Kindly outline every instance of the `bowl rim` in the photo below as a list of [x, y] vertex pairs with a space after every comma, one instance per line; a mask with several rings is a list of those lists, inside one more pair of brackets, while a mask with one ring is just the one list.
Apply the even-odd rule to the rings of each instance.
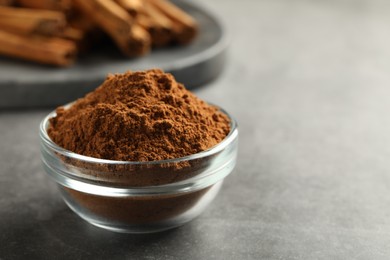
[[[106, 159], [102, 159], [83, 155], [75, 153], [71, 151], [61, 147], [51, 140], [47, 132], [47, 129], [49, 125], [49, 120], [57, 115], [56, 110], [54, 110], [47, 115], [41, 122], [39, 128], [39, 135], [41, 140], [47, 146], [55, 152], [66, 157], [74, 159], [91, 163], [105, 164], [118, 165], [148, 165], [163, 164], [184, 162], [186, 161], [203, 158], [219, 152], [226, 148], [229, 144], [235, 140], [238, 135], [238, 125], [235, 119], [225, 110], [220, 107], [215, 105], [211, 103], [207, 103], [216, 107], [229, 118], [230, 122], [230, 130], [226, 137], [222, 141], [215, 145], [203, 151], [193, 154], [182, 157], [162, 160], [148, 161], [122, 161]], [[68, 108], [73, 104], [73, 102], [61, 107]]]

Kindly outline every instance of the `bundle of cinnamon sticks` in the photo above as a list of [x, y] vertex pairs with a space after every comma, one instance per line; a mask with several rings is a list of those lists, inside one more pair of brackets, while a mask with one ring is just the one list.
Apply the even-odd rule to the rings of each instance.
[[18, 58], [56, 66], [68, 66], [74, 63], [79, 53], [87, 51], [91, 46], [99, 45], [100, 35], [108, 35], [123, 54], [129, 57], [137, 57], [148, 54], [153, 47], [161, 47], [171, 45], [185, 45], [193, 41], [198, 32], [198, 25], [192, 17], [167, 0], [0, 0], [0, 55]]

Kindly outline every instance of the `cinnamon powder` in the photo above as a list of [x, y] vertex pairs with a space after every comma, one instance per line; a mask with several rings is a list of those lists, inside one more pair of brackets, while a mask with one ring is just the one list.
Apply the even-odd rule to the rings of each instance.
[[97, 158], [124, 161], [151, 161], [177, 158], [197, 153], [207, 149], [221, 142], [229, 132], [229, 120], [219, 109], [204, 102], [190, 92], [181, 84], [176, 82], [171, 74], [164, 73], [160, 70], [149, 70], [142, 72], [128, 72], [124, 74], [109, 75], [104, 83], [93, 92], [78, 100], [68, 109], [61, 107], [57, 109], [57, 116], [51, 119], [48, 133], [51, 139], [60, 146], [75, 153]]
[[[48, 133], [51, 139], [60, 146], [75, 153], [97, 158], [124, 161], [151, 161], [177, 158], [197, 153], [220, 143], [230, 131], [230, 123], [228, 117], [217, 108], [201, 100], [190, 92], [181, 84], [176, 82], [172, 75], [156, 69], [140, 72], [128, 72], [124, 74], [109, 75], [104, 83], [94, 91], [75, 102], [68, 108], [62, 107], [57, 109], [57, 116], [51, 119]], [[96, 215], [100, 221], [107, 220], [121, 225], [156, 224], [176, 218], [194, 206], [210, 191], [213, 185], [198, 191], [167, 195], [158, 195], [118, 198], [93, 195], [64, 187], [63, 192], [65, 197]], [[172, 163], [145, 165], [111, 165], [82, 162], [69, 158], [61, 159], [85, 177], [122, 186], [149, 186], [166, 184], [190, 178], [204, 171], [208, 166], [209, 160], [195, 159], [188, 165]], [[103, 171], [102, 175], [96, 174]]]

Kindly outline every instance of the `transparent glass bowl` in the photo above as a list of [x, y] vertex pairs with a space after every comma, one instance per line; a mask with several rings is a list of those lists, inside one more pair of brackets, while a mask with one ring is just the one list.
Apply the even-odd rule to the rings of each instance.
[[231, 130], [227, 137], [219, 144], [205, 151], [181, 158], [157, 161], [145, 162], [117, 161], [93, 158], [74, 153], [58, 146], [51, 140], [47, 133], [50, 118], [56, 116], [55, 112], [50, 113], [41, 123], [40, 128], [41, 154], [45, 170], [57, 183], [65, 203], [79, 216], [94, 225], [114, 231], [132, 233], [147, 233], [161, 231], [179, 226], [191, 220], [200, 214], [216, 196], [225, 177], [230, 174], [236, 163], [238, 140], [238, 131], [236, 121], [224, 111], [231, 121]]

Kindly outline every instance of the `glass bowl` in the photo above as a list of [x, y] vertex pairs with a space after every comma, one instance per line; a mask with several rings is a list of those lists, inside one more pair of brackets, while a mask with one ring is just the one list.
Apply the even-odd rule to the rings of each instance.
[[238, 130], [236, 122], [229, 114], [222, 110], [230, 118], [230, 132], [224, 140], [210, 149], [188, 156], [175, 159], [145, 162], [119, 161], [100, 159], [80, 155], [64, 149], [55, 144], [50, 138], [47, 133], [50, 118], [56, 116], [55, 112], [50, 113], [40, 124], [41, 156], [45, 170], [57, 183], [63, 199], [68, 206], [83, 219], [96, 226], [118, 232], [137, 233], [147, 233], [161, 231], [179, 226], [193, 219], [204, 211], [217, 194], [225, 177], [231, 173], [236, 163], [238, 140]]

